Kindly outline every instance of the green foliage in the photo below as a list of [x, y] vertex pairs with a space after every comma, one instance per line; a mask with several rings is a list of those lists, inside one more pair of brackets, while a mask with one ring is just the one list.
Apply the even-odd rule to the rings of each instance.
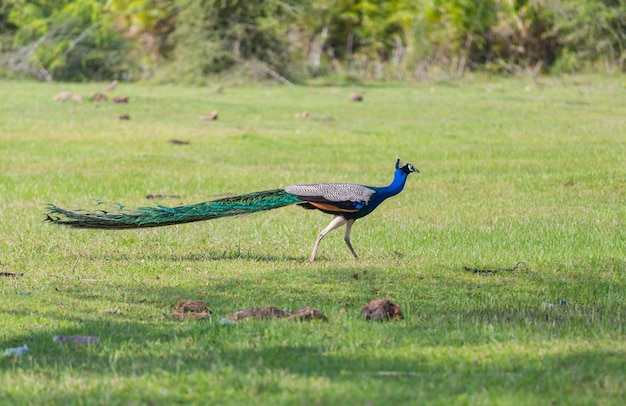
[[174, 2], [167, 0], [108, 0], [107, 5], [107, 10], [115, 24], [115, 29], [134, 42], [138, 51], [134, 58], [140, 61], [142, 66], [142, 78], [151, 76], [164, 58], [167, 58], [171, 51], [172, 45], [166, 41], [176, 26], [176, 8]]
[[424, 11], [423, 20], [418, 23], [415, 30], [418, 43], [422, 52], [417, 55], [427, 60], [429, 64], [442, 67], [449, 67], [453, 75], [462, 75], [465, 70], [479, 70], [484, 68], [502, 72], [516, 73], [521, 70], [544, 65], [550, 65], [554, 62], [556, 43], [553, 36], [549, 35], [552, 25], [552, 17], [550, 11], [543, 2], [498, 0], [479, 0], [465, 1], [429, 0], [424, 2]]
[[[8, 22], [9, 10], [8, 5], [4, 2], [0, 2], [0, 54], [1, 55], [8, 51], [11, 47], [15, 33], [17, 27], [12, 23]], [[1, 62], [2, 58], [0, 55], [0, 74], [0, 78], [7, 74], [2, 71], [4, 70]]]
[[620, 0], [408, 0], [263, 0], [259, 1], [229, 0], [75, 0], [42, 0], [38, 1], [8, 0], [0, 9], [0, 46], [4, 52], [0, 59], [0, 75], [15, 73], [50, 80], [84, 80], [122, 78], [129, 80], [152, 78], [170, 83], [207, 84], [213, 76], [240, 75], [255, 80], [269, 72], [297, 81], [310, 76], [342, 77], [349, 81], [410, 78], [459, 77], [470, 71], [502, 72], [515, 74], [553, 71], [574, 71], [585, 67], [624, 70], [626, 56], [626, 0]]
[[554, 32], [562, 48], [563, 62], [556, 66], [557, 70], [577, 70], [599, 61], [607, 67], [616, 66], [622, 71], [626, 71], [626, 0], [562, 0], [555, 14]]
[[[434, 29], [433, 37], [444, 50], [453, 53], [458, 53], [462, 48], [469, 53], [473, 47], [481, 49], [484, 45], [484, 39], [485, 35], [496, 18], [496, 5], [495, 0], [430, 0], [425, 4], [426, 21], [431, 25], [427, 28]], [[444, 33], [445, 37], [436, 37]]]
[[486, 37], [486, 46], [482, 51], [474, 54], [472, 58], [476, 68], [484, 64], [491, 70], [514, 73], [524, 70], [538, 70], [545, 66], [549, 66], [554, 62], [556, 42], [553, 36], [549, 35], [552, 25], [552, 17], [550, 11], [543, 2], [522, 0], [520, 1], [498, 1], [497, 20], [490, 27]]
[[57, 0], [34, 2], [24, 2], [15, 0], [8, 3], [9, 13], [8, 20], [18, 28], [12, 46], [14, 64], [18, 65], [18, 73], [27, 74], [35, 74], [42, 78], [49, 80], [100, 80], [131, 74], [133, 69], [128, 64], [128, 57], [133, 45], [112, 29], [111, 21], [105, 11], [101, 0], [81, 0], [77, 1]]
[[330, 25], [333, 35], [329, 40], [329, 46], [334, 47], [336, 57], [349, 56], [353, 54], [361, 55], [370, 60], [377, 60], [386, 61], [390, 59], [390, 52], [395, 45], [395, 39], [404, 35], [402, 31], [402, 20], [399, 14], [408, 3], [402, 0], [390, 1], [375, 0], [377, 1], [357, 0], [343, 2], [343, 10], [338, 10], [337, 16], [331, 16]]
[[253, 2], [241, 0], [228, 1], [220, 0], [195, 1], [191, 0], [179, 0], [176, 4], [179, 11], [176, 20], [176, 27], [169, 40], [173, 49], [164, 77], [166, 80], [187, 83], [204, 83], [208, 76], [226, 71], [246, 61], [260, 61], [281, 74], [288, 75], [291, 64], [291, 56], [287, 39], [287, 24], [280, 20], [289, 19], [291, 14], [289, 5], [285, 2], [277, 0], [266, 0]]

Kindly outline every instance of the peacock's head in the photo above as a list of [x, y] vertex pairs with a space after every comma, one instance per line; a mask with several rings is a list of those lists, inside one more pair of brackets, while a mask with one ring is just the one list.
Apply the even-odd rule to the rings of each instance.
[[398, 159], [396, 163], [396, 169], [402, 169], [406, 174], [410, 174], [411, 172], [415, 172], [419, 173], [420, 171], [411, 164], [409, 163], [401, 164], [400, 159]]

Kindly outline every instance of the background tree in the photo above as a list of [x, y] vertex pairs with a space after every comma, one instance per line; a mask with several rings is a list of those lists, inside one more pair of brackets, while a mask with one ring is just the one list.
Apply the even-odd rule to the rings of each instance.
[[555, 15], [554, 33], [561, 47], [559, 64], [557, 68], [567, 71], [578, 70], [597, 62], [602, 64], [609, 69], [614, 66], [624, 73], [626, 66], [626, 0], [562, 0], [553, 4]]
[[626, 59], [626, 0], [256, 0], [28, 0], [5, 0], [0, 7], [0, 76], [23, 75], [48, 80], [139, 80], [151, 78], [174, 82], [204, 84], [212, 76], [254, 71], [256, 67], [277, 77], [302, 78], [327, 75], [355, 80], [449, 77], [458, 77], [473, 69], [501, 73], [572, 71], [588, 68], [624, 71]]
[[468, 68], [475, 68], [475, 55], [485, 53], [487, 32], [497, 18], [496, 0], [425, 0], [423, 3], [424, 17], [422, 21], [424, 28], [418, 32], [422, 35], [419, 40], [426, 52], [423, 57], [427, 59], [428, 63], [448, 67], [453, 75], [459, 76]]
[[287, 36], [293, 10], [289, 3], [277, 0], [260, 0], [253, 2], [242, 0], [180, 0], [175, 3], [178, 10], [176, 18], [176, 27], [169, 39], [172, 47], [171, 57], [164, 76], [167, 80], [181, 81], [187, 83], [204, 83], [208, 75], [222, 73], [240, 64], [252, 61], [259, 61], [280, 74], [289, 76], [293, 61]]
[[554, 20], [553, 14], [543, 1], [531, 0], [499, 0], [497, 20], [490, 28], [487, 38], [488, 47], [485, 54], [477, 61], [481, 63], [490, 64], [494, 70], [502, 70], [513, 73], [523, 70], [534, 69], [545, 69], [552, 65], [556, 57], [557, 47], [556, 39], [551, 33]]
[[141, 64], [143, 77], [150, 77], [163, 61], [163, 58], [171, 52], [171, 44], [167, 41], [170, 34], [174, 31], [176, 24], [176, 8], [170, 0], [108, 0], [105, 11], [110, 15], [116, 29], [138, 46], [138, 50], [132, 59], [137, 60]]
[[9, 50], [3, 56], [3, 63], [12, 67], [19, 73], [31, 74], [46, 80], [102, 80], [130, 75], [133, 71], [133, 66], [129, 65], [127, 56], [133, 47], [133, 43], [124, 39], [120, 34], [111, 28], [110, 20], [104, 12], [104, 3], [96, 0], [43, 0], [26, 2], [17, 0], [7, 2], [8, 21], [17, 27]]

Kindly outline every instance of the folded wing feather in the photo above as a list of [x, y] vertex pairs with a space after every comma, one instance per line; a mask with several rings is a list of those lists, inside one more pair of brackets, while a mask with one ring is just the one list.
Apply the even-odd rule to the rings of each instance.
[[305, 201], [309, 202], [315, 206], [323, 210], [330, 210], [331, 206], [347, 211], [356, 211], [367, 205], [371, 197], [376, 191], [372, 189], [361, 185], [351, 184], [324, 183], [318, 184], [310, 184], [294, 185], [286, 187], [285, 191]]

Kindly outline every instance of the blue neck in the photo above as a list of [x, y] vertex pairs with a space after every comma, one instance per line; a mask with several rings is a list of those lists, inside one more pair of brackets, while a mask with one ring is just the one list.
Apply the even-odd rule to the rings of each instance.
[[357, 219], [365, 216], [375, 210], [384, 200], [397, 194], [403, 190], [408, 174], [402, 169], [400, 168], [395, 170], [394, 178], [391, 184], [385, 187], [368, 187], [376, 191], [376, 193], [372, 195], [367, 205], [356, 212], [342, 214], [347, 219]]
[[378, 188], [376, 195], [380, 195], [384, 199], [395, 195], [399, 193], [403, 190], [408, 174], [401, 168], [395, 170], [394, 174], [394, 178], [392, 182], [389, 186]]

